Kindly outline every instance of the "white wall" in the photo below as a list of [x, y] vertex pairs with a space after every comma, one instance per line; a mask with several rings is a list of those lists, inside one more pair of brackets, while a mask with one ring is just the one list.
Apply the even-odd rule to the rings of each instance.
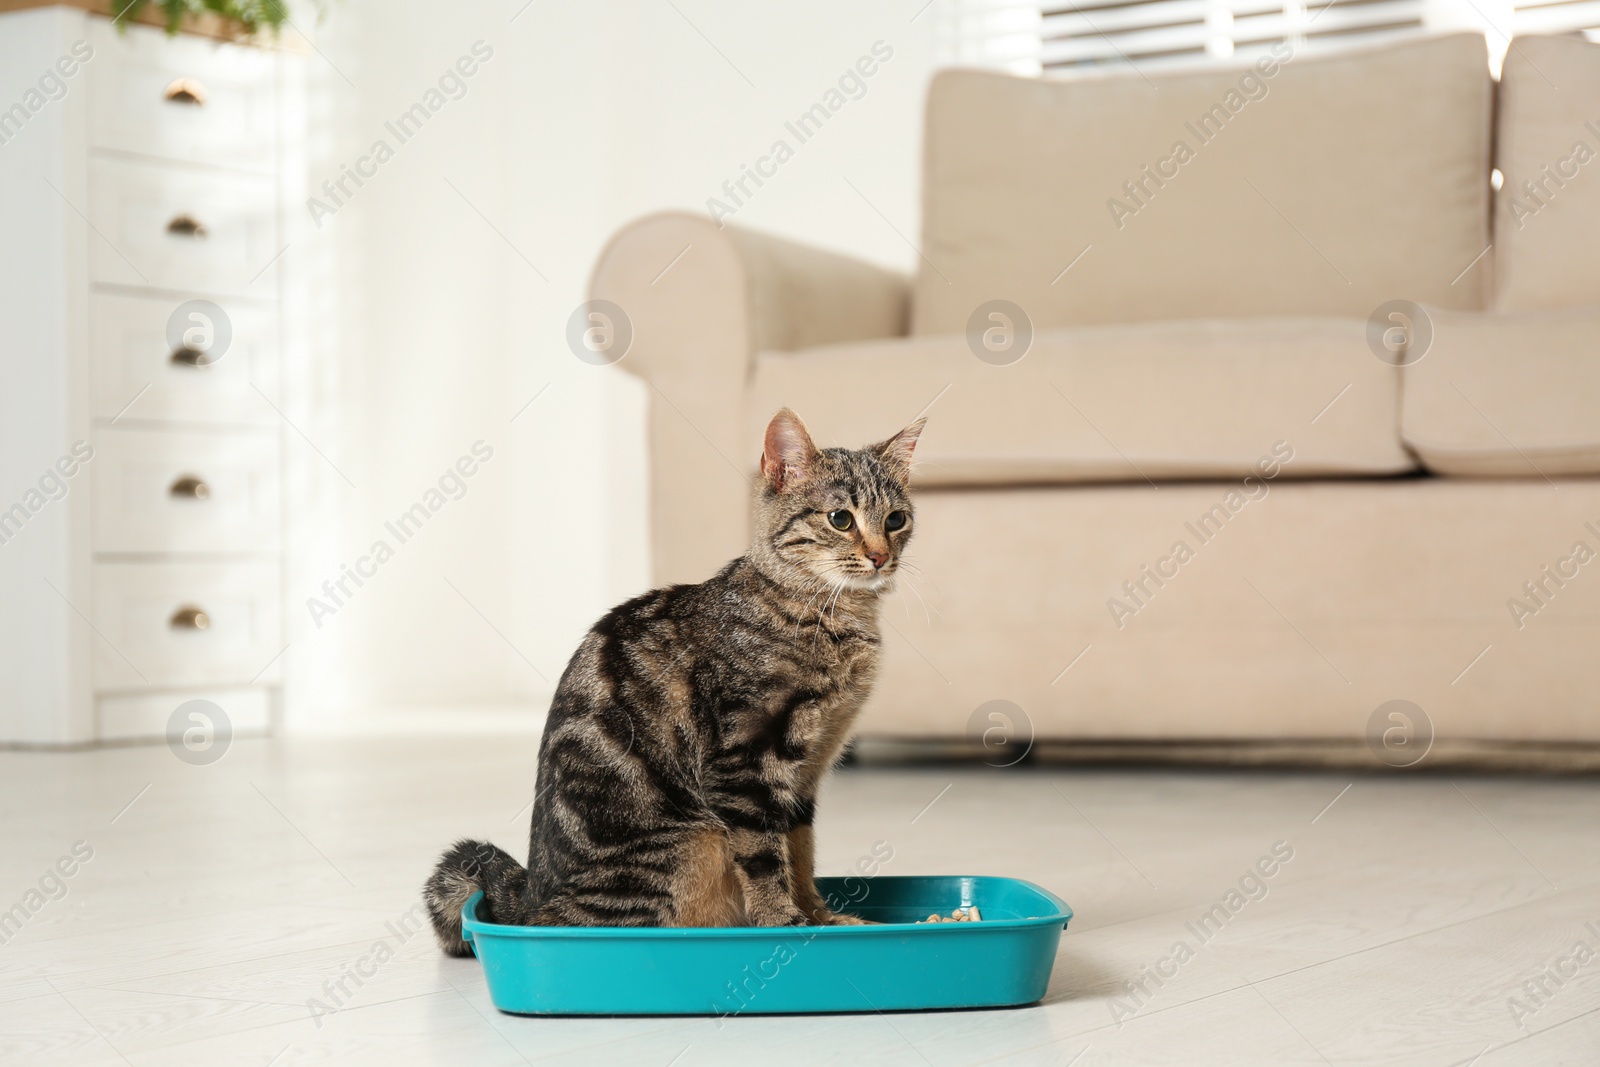
[[[297, 727], [410, 724], [416, 708], [539, 709], [582, 631], [603, 609], [646, 586], [644, 390], [622, 370], [583, 365], [565, 348], [564, 331], [603, 240], [631, 217], [667, 206], [699, 210], [782, 136], [796, 155], [738, 210], [734, 220], [908, 270], [915, 260], [921, 98], [932, 66], [937, 6], [918, 15], [922, 0], [863, 6], [843, 0], [782, 6], [718, 0], [627, 0], [590, 4], [342, 3], [331, 5], [324, 23], [296, 16], [319, 49], [305, 57], [309, 194], [384, 138], [396, 153], [318, 229], [303, 203], [292, 206], [287, 258], [301, 282], [288, 413], [311, 443], [291, 432], [291, 490], [297, 516], [290, 569], [290, 724]], [[383, 529], [480, 438], [495, 457], [403, 546]], [[894, 54], [819, 134], [801, 146], [783, 128], [882, 40]], [[494, 56], [403, 146], [385, 128], [480, 39]], [[318, 628], [305, 603], [381, 537], [397, 552]], [[513, 423], [508, 420], [541, 389], [547, 391]]]

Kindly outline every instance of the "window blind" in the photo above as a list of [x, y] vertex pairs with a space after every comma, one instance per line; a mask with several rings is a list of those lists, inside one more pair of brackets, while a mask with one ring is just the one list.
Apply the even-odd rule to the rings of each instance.
[[1600, 0], [1134, 0], [940, 0], [945, 60], [952, 63], [998, 67], [1022, 73], [1069, 72], [1133, 65], [1142, 70], [1226, 60], [1249, 62], [1279, 42], [1290, 41], [1299, 56], [1445, 29], [1480, 28], [1488, 35], [1496, 61], [1506, 45], [1505, 34], [1582, 32], [1600, 42]]
[[1590, 40], [1600, 42], [1600, 0], [1515, 0], [1512, 22], [1513, 34], [1555, 34], [1579, 31]]

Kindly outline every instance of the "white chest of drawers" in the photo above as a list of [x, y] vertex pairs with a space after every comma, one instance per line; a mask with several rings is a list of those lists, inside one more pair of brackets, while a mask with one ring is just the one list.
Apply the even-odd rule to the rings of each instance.
[[64, 6], [0, 14], [0, 743], [59, 745], [160, 737], [177, 706], [197, 697], [221, 706], [236, 733], [267, 731], [279, 712], [283, 637], [281, 367], [284, 185], [279, 171], [293, 126], [284, 119], [284, 78], [297, 56], [131, 26], [121, 35], [106, 19]]

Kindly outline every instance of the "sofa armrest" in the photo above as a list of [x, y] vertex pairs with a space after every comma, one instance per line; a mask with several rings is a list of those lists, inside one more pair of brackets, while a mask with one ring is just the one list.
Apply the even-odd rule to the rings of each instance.
[[649, 421], [653, 575], [657, 582], [700, 581], [747, 548], [750, 483], [758, 457], [744, 455], [744, 394], [757, 351], [794, 350], [829, 343], [904, 335], [908, 317], [908, 279], [854, 259], [729, 226], [687, 212], [649, 215], [624, 227], [603, 250], [592, 276], [590, 298], [611, 301], [623, 310], [632, 328], [632, 341], [619, 366], [644, 379], [650, 387]]

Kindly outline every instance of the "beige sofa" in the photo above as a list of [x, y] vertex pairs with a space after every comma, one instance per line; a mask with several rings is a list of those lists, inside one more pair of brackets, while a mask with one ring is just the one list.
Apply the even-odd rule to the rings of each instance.
[[1061, 743], [1340, 741], [1357, 746], [1399, 721], [1374, 712], [1391, 699], [1413, 701], [1442, 744], [1600, 741], [1600, 252], [1600, 76], [1600, 47], [1569, 38], [1519, 38], [1495, 83], [1482, 37], [1462, 33], [1321, 58], [1297, 58], [1286, 48], [1251, 69], [1049, 80], [950, 70], [933, 79], [926, 114], [922, 239], [914, 278], [688, 214], [653, 215], [623, 229], [600, 256], [591, 292], [625, 310], [634, 333], [622, 366], [649, 383], [653, 554], [658, 581], [697, 581], [742, 548], [761, 424], [781, 404], [800, 411], [821, 442], [859, 445], [928, 412], [918, 460], [917, 573], [887, 613], [885, 672], [861, 727], [867, 737], [964, 738], [987, 726], [986, 701], [1014, 702], [1017, 733]]

